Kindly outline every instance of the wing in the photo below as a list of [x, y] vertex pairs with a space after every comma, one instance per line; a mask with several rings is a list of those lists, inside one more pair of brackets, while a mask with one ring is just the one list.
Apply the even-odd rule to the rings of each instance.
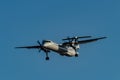
[[89, 38], [93, 36], [78, 36], [80, 37], [74, 36], [76, 37], [68, 37], [64, 39], [61, 40], [70, 40], [83, 38]]
[[79, 41], [75, 44], [83, 44], [93, 42], [103, 39], [108, 38], [106, 37], [102, 37], [93, 39], [85, 40]]
[[14, 47], [17, 48], [21, 48], [32, 49], [37, 49], [42, 47], [40, 46], [25, 46], [21, 47]]
[[91, 39], [79, 41], [77, 42], [67, 42], [63, 43], [63, 45], [67, 45], [74, 44], [83, 44], [93, 42], [103, 39], [108, 38], [106, 37], [101, 37], [99, 38]]

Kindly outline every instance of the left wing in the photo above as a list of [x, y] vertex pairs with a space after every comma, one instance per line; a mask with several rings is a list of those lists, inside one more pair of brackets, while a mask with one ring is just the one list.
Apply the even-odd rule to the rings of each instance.
[[106, 37], [102, 37], [98, 38], [85, 40], [74, 42], [67, 42], [63, 43], [63, 45], [67, 45], [74, 44], [83, 44], [93, 42], [103, 39], [108, 38]]
[[107, 38], [108, 37], [102, 37], [93, 39], [85, 40], [79, 41], [75, 44], [83, 44], [92, 42], [96, 41]]

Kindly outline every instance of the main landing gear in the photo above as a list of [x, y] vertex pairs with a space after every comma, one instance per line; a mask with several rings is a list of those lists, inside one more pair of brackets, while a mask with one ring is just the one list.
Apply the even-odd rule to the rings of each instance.
[[78, 54], [75, 54], [75, 57], [78, 57]]
[[76, 51], [75, 57], [78, 57], [79, 55], [78, 51], [77, 53]]

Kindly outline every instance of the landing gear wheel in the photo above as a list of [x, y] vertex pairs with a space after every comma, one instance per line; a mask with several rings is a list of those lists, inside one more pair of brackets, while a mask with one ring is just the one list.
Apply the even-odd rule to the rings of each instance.
[[46, 60], [49, 60], [49, 57], [46, 57]]
[[78, 57], [78, 54], [75, 54], [75, 57]]

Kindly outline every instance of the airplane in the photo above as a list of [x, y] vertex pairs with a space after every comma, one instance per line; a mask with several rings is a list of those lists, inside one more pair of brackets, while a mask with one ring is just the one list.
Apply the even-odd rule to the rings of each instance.
[[[46, 53], [46, 58], [44, 59], [49, 60], [48, 52], [49, 53], [51, 51], [55, 52], [63, 56], [74, 57], [72, 56], [78, 57], [79, 53], [78, 51], [80, 48], [80, 44], [84, 44], [96, 41], [107, 38], [108, 37], [101, 37], [95, 38], [91, 38], [93, 36], [79, 36], [81, 37], [76, 36], [74, 37], [68, 37], [61, 40], [65, 41], [61, 44], [58, 44], [56, 43], [51, 40], [43, 40], [41, 44], [39, 40], [37, 41], [38, 45], [30, 46], [16, 47], [14, 48], [19, 48], [34, 49], [38, 49], [40, 53], [41, 51], [41, 50]], [[83, 38], [89, 38], [91, 39], [85, 39]], [[84, 40], [78, 40], [80, 39], [84, 39]]]

